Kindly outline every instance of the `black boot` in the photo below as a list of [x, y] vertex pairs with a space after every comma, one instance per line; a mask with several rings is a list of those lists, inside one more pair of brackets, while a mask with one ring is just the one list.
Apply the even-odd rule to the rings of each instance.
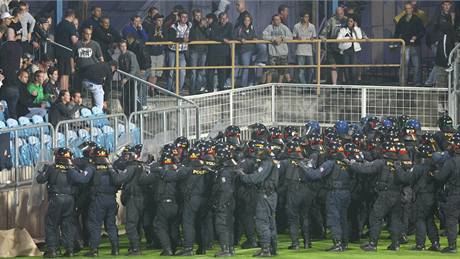
[[140, 251], [139, 247], [130, 247], [132, 248], [128, 249], [128, 253], [127, 256], [138, 256], [142, 255], [141, 251]]
[[271, 247], [270, 251], [272, 255], [273, 256], [274, 256], [278, 255], [277, 248], [277, 241], [278, 240], [274, 239], [272, 240], [271, 241]]
[[344, 251], [348, 250], [348, 241], [343, 241], [342, 244], [342, 251]]
[[404, 244], [408, 243], [408, 238], [406, 234], [402, 234], [402, 235], [399, 241], [400, 244]]
[[293, 250], [298, 250], [299, 248], [299, 244], [297, 243], [292, 243], [288, 248], [288, 249]]
[[326, 249], [326, 251], [335, 252], [339, 252], [343, 251], [342, 244], [343, 243], [339, 240], [333, 240], [333, 244], [330, 248]]
[[254, 254], [253, 257], [272, 257], [272, 255], [270, 249], [271, 248], [266, 247], [262, 247], [261, 250]]
[[372, 241], [370, 241], [370, 242], [361, 246], [361, 249], [365, 251], [377, 251], [377, 243], [376, 243]]
[[400, 249], [400, 244], [398, 242], [394, 242], [394, 240], [387, 248], [387, 250], [395, 251], [399, 251]]
[[304, 241], [304, 249], [307, 249], [312, 248], [312, 244], [311, 240], [307, 240], [309, 241]]
[[244, 249], [249, 249], [258, 247], [257, 242], [254, 240], [247, 240], [241, 244], [241, 248]]
[[235, 256], [235, 251], [234, 246], [230, 246], [229, 249], [229, 253], [230, 251], [231, 256]]
[[97, 257], [98, 255], [98, 250], [96, 249], [89, 249], [91, 250], [84, 254], [86, 255], [83, 256], [88, 257]]
[[196, 254], [201, 255], [205, 255], [207, 250], [205, 247], [199, 246], [197, 250], [196, 249]]
[[160, 254], [160, 256], [173, 256], [174, 254], [171, 248], [165, 248], [165, 250], [164, 248]]
[[119, 248], [118, 244], [113, 244], [111, 250], [111, 255], [114, 256], [118, 256], [119, 254]]
[[73, 257], [75, 255], [73, 251], [68, 249], [69, 250], [66, 250], [63, 256], [64, 257]]
[[221, 247], [221, 251], [216, 253], [215, 256], [216, 257], [230, 257], [231, 255], [230, 251], [229, 250], [229, 246], [224, 245], [222, 246]]
[[440, 246], [439, 241], [434, 241], [436, 242], [433, 242], [431, 246], [427, 249], [430, 251], [434, 251], [438, 252], [441, 251], [441, 247]]
[[44, 253], [43, 257], [46, 258], [54, 258], [58, 257], [58, 255], [56, 251], [54, 250], [48, 250]]
[[441, 250], [441, 253], [457, 253], [456, 244], [449, 244], [449, 246], [444, 248], [444, 249]]
[[186, 247], [184, 248], [180, 251], [176, 253], [176, 256], [193, 256], [193, 248], [191, 247]]
[[425, 250], [425, 246], [422, 244], [417, 244], [410, 250], [417, 251], [421, 251]]

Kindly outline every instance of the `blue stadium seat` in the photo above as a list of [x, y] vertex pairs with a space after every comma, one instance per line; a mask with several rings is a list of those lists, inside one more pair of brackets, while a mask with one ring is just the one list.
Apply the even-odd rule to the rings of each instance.
[[80, 113], [81, 117], [86, 118], [88, 118], [92, 116], [92, 113], [90, 109], [86, 108], [82, 108], [80, 111]]
[[[12, 128], [20, 126], [19, 125], [18, 121], [14, 119], [10, 118], [8, 120], [7, 118], [6, 124], [8, 128]], [[13, 131], [10, 135], [10, 139], [15, 137], [14, 133]]]
[[57, 136], [57, 147], [62, 148], [60, 147], [65, 147], [65, 135], [63, 133], [59, 132], [58, 131], [56, 138]]
[[114, 136], [114, 129], [110, 126], [104, 126], [102, 127], [103, 139], [103, 145], [109, 152], [113, 152], [115, 151]]
[[[31, 119], [32, 123], [35, 124], [41, 124], [45, 123], [43, 117], [42, 117], [38, 115], [33, 115]], [[48, 127], [44, 127], [43, 129], [43, 133], [46, 134], [50, 134], [50, 129]], [[40, 129], [37, 129], [37, 134], [40, 134]]]
[[98, 145], [103, 146], [104, 146], [103, 137], [103, 133], [101, 129], [96, 127], [92, 127], [90, 130], [91, 139], [97, 143]]
[[[26, 129], [19, 131], [19, 136], [22, 137], [27, 137], [33, 135], [37, 135], [37, 129], [35, 128], [29, 128], [31, 129]], [[32, 123], [28, 117], [24, 117], [24, 116], [18, 119], [19, 126], [27, 126], [32, 125]]]
[[8, 106], [6, 101], [2, 100], [0, 102], [0, 106], [4, 107], [3, 108], [3, 110], [4, 111], [0, 112], [0, 121], [3, 121], [4, 122], [8, 116]]
[[[100, 128], [107, 125], [110, 125], [110, 123], [108, 119], [106, 118], [102, 118], [100, 119], [94, 120], [94, 122], [93, 126]], [[92, 108], [92, 115], [95, 117], [99, 116], [103, 116], [104, 115], [103, 110], [96, 106]]]
[[141, 135], [141, 132], [139, 128], [134, 124], [133, 123], [129, 123], [129, 130], [131, 134], [131, 137], [134, 143], [136, 144], [140, 144], [141, 138], [140, 133]]
[[38, 137], [34, 136], [31, 136], [27, 138], [29, 147], [29, 156], [32, 164], [35, 165], [36, 165], [39, 159], [40, 154], [41, 150], [41, 145], [40, 140]]

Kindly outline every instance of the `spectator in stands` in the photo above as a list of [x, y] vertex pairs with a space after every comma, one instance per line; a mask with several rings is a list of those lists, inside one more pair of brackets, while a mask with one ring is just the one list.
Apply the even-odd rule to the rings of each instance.
[[[310, 22], [310, 18], [309, 13], [305, 12], [301, 14], [299, 23], [295, 24], [293, 34], [294, 39], [301, 40], [309, 40], [313, 39], [317, 37], [316, 30], [315, 26]], [[297, 44], [296, 49], [296, 56], [298, 65], [314, 65], [313, 52], [313, 47], [311, 43], [307, 43], [305, 44]], [[300, 68], [298, 74], [298, 81], [303, 84], [311, 84], [313, 80], [314, 68]]]
[[[256, 33], [253, 27], [252, 17], [248, 15], [244, 17], [243, 22], [241, 26], [235, 28], [234, 33], [234, 39], [240, 41], [242, 44], [237, 45], [236, 53], [238, 57], [238, 65], [247, 66], [251, 65], [252, 56], [255, 50], [255, 44], [245, 44], [247, 40], [253, 40], [257, 39]], [[244, 87], [248, 86], [249, 73], [249, 69], [245, 68], [239, 69], [241, 76], [241, 81], [239, 86]]]
[[14, 9], [12, 12], [12, 18], [11, 23], [8, 28], [12, 28], [15, 32], [15, 40], [19, 43], [21, 43], [22, 39], [22, 32], [23, 30], [21, 22], [21, 18], [22, 14], [19, 9]]
[[73, 119], [76, 119], [80, 117], [80, 110], [83, 108], [89, 108], [83, 105], [83, 100], [81, 96], [81, 93], [77, 91], [76, 91], [74, 92], [73, 92], [71, 97], [71, 101], [69, 104], [69, 106], [73, 109], [74, 113], [72, 116]]
[[6, 25], [8, 28], [12, 22], [13, 16], [8, 12], [3, 12], [0, 17], [1, 21], [2, 26], [3, 25]]
[[394, 38], [400, 38], [404, 40], [406, 44], [405, 59], [406, 63], [405, 70], [405, 80], [404, 84], [406, 84], [408, 80], [409, 70], [409, 64], [413, 65], [414, 73], [413, 80], [416, 86], [422, 86], [421, 75], [421, 38], [424, 36], [425, 30], [421, 19], [413, 13], [414, 9], [411, 3], [406, 3], [404, 9], [405, 7], [405, 14], [399, 21], [396, 25], [395, 33], [394, 34]]
[[92, 6], [91, 9], [91, 15], [87, 20], [82, 22], [80, 29], [80, 34], [82, 34], [84, 28], [91, 28], [94, 32], [99, 26], [100, 28], [102, 13], [102, 8], [98, 6]]
[[218, 20], [217, 16], [213, 13], [210, 13], [206, 15], [206, 17], [207, 23], [209, 28], [213, 28], [211, 27], [214, 26], [218, 21]]
[[81, 37], [81, 33], [79, 31], [80, 26], [79, 23], [79, 19], [75, 17], [76, 18], [74, 18], [72, 23], [76, 30], [76, 34], [79, 39]]
[[47, 71], [48, 79], [45, 84], [44, 87], [44, 93], [53, 96], [58, 96], [60, 92], [59, 80], [59, 76], [58, 69], [54, 67], [50, 67]]
[[155, 16], [160, 13], [156, 7], [150, 7], [147, 13], [147, 15], [144, 19], [142, 24], [150, 40], [152, 36], [155, 32], [156, 25], [155, 24]]
[[9, 116], [12, 118], [16, 119], [18, 118], [17, 113], [17, 104], [19, 99], [20, 91], [20, 87], [17, 77], [16, 78], [14, 82], [9, 83], [3, 82], [4, 78], [5, 78], [1, 70], [0, 72], [0, 99], [6, 101], [8, 106]]
[[[18, 73], [18, 80], [14, 82], [15, 87], [19, 90], [19, 98], [16, 107], [16, 113], [17, 117], [25, 116], [30, 113], [30, 112], [29, 108], [33, 107], [33, 100], [34, 100], [32, 96], [29, 92], [28, 90], [29, 78], [29, 73], [25, 70], [20, 70]], [[11, 106], [10, 102], [8, 105]], [[11, 115], [11, 110], [10, 113]]]
[[[152, 70], [155, 68], [160, 68], [164, 67], [165, 55], [165, 51], [166, 45], [155, 45], [149, 47], [151, 67], [151, 70], [148, 79], [149, 82], [156, 85], [158, 80], [162, 76], [163, 70]], [[164, 16], [160, 14], [157, 14], [154, 19], [155, 26], [153, 35], [151, 35], [150, 41], [154, 42], [158, 42], [165, 41], [167, 36], [163, 29]]]
[[76, 107], [70, 104], [71, 102], [71, 98], [70, 94], [68, 90], [64, 90], [59, 93], [59, 95], [56, 100], [51, 106], [49, 112], [49, 122], [54, 126], [55, 126], [61, 121], [68, 120], [72, 119], [75, 113]]
[[[292, 40], [293, 38], [292, 34], [289, 28], [281, 22], [281, 17], [277, 14], [272, 16], [272, 23], [264, 29], [263, 34], [263, 39], [272, 42], [268, 47], [269, 53], [269, 65], [288, 65], [288, 46], [286, 42], [288, 40]], [[291, 80], [289, 73], [287, 68], [280, 68], [278, 69], [271, 69], [271, 72], [268, 73], [266, 77], [266, 83], [272, 83], [272, 72], [278, 71], [278, 83], [286, 82], [290, 82]]]
[[[209, 45], [208, 48], [207, 61], [209, 66], [228, 66], [230, 51], [229, 43], [232, 38], [233, 30], [232, 25], [229, 21], [227, 12], [220, 13], [218, 18], [219, 22], [218, 23], [214, 23], [210, 29], [210, 40], [218, 41], [225, 44]], [[229, 70], [227, 69], [217, 69], [218, 85], [218, 90], [224, 90], [225, 84]], [[213, 81], [214, 83], [214, 70], [210, 69], [211, 70], [207, 70], [207, 91], [212, 92], [214, 88]]]
[[[352, 65], [357, 63], [357, 53], [361, 51], [361, 47], [359, 42], [345, 42], [338, 45], [341, 54], [343, 55], [342, 59], [344, 65]], [[354, 17], [350, 16], [347, 21], [347, 27], [341, 29], [338, 35], [337, 39], [343, 40], [344, 39], [364, 39], [368, 37], [366, 35], [357, 24]], [[347, 84], [356, 84], [356, 73], [355, 68], [351, 67], [346, 67], [348, 68], [344, 68], [346, 79]]]
[[46, 17], [42, 17], [38, 19], [38, 26], [35, 26], [34, 30], [32, 34], [32, 46], [35, 51], [35, 55], [40, 59], [43, 55], [49, 58], [52, 56], [51, 52], [50, 45], [47, 40], [49, 37], [49, 31], [50, 25], [49, 21]]
[[22, 1], [19, 4], [19, 10], [21, 14], [20, 18], [20, 22], [22, 26], [22, 32], [21, 43], [23, 47], [24, 52], [32, 52], [31, 43], [32, 37], [32, 33], [34, 30], [36, 24], [36, 20], [35, 19], [29, 12], [29, 5]]
[[289, 10], [288, 6], [284, 4], [283, 4], [278, 7], [278, 14], [280, 18], [282, 23], [287, 26], [288, 26], [288, 22]]
[[[119, 44], [120, 53], [121, 53], [118, 59], [118, 66], [120, 70], [135, 76], [139, 76], [140, 72], [140, 68], [135, 54], [129, 50], [126, 41], [121, 41]], [[121, 100], [125, 114], [128, 116], [135, 111], [136, 103], [138, 98], [143, 94], [138, 85], [138, 96], [136, 96], [135, 91], [135, 85], [133, 81], [123, 77], [122, 83], [123, 93], [123, 100]]]
[[[255, 56], [254, 64], [260, 66], [264, 66], [267, 62], [268, 55], [267, 54], [267, 45], [265, 44], [255, 44], [255, 48], [253, 52]], [[246, 1], [244, 0], [240, 0], [236, 2], [236, 8], [239, 15], [235, 23], [234, 28], [235, 29], [242, 26], [244, 21], [244, 17], [248, 15], [252, 18], [254, 18], [253, 17], [246, 8]], [[237, 63], [238, 64], [240, 64], [239, 59]], [[238, 70], [237, 74], [241, 74]], [[251, 63], [253, 63], [252, 60], [252, 56], [251, 59]], [[254, 28], [254, 23], [253, 26]]]
[[444, 23], [440, 23], [438, 26], [439, 34], [437, 35], [438, 43], [436, 46], [435, 67], [434, 67], [436, 79], [435, 83], [436, 87], [444, 88], [448, 88], [448, 74], [446, 71], [449, 62], [448, 58], [452, 50], [458, 42], [457, 33], [455, 32], [455, 28], [451, 23], [448, 22]]
[[[443, 32], [448, 32], [452, 31], [455, 35], [454, 20], [450, 12], [450, 10], [452, 5], [451, 1], [442, 1], [440, 6], [440, 10], [436, 13], [434, 17], [431, 21], [427, 29], [426, 38], [426, 42], [427, 46], [431, 47], [432, 53], [436, 58], [437, 47], [439, 42], [443, 42]], [[427, 80], [425, 83], [426, 86], [433, 86], [436, 81], [436, 69], [433, 67]], [[450, 28], [444, 28], [448, 26]]]
[[173, 24], [179, 21], [179, 12], [184, 11], [185, 11], [185, 8], [181, 5], [177, 5], [175, 6], [174, 6], [171, 12], [165, 19], [164, 24], [164, 28], [165, 30], [169, 30]]
[[127, 36], [128, 50], [132, 51], [136, 56], [141, 70], [141, 74], [138, 75], [140, 76], [144, 76], [146, 69], [150, 69], [149, 55], [146, 48], [145, 47], [144, 43], [139, 40], [135, 38], [135, 35], [131, 34]]
[[[428, 25], [429, 21], [427, 14], [422, 10], [417, 7], [417, 1], [410, 1], [406, 3], [408, 3], [412, 5], [413, 10], [413, 14], [419, 18], [420, 18], [423, 25], [425, 27]], [[395, 16], [393, 20], [394, 20], [395, 24], [399, 23], [399, 22], [403, 16], [404, 17], [406, 14], [405, 10], [403, 10], [396, 16]]]
[[34, 73], [34, 80], [30, 83], [29, 84], [27, 88], [33, 99], [33, 106], [35, 107], [39, 107], [43, 109], [49, 108], [52, 96], [53, 95], [47, 94], [45, 94], [43, 84], [44, 86], [45, 80], [45, 72], [39, 70]]
[[[31, 74], [33, 74], [37, 71], [40, 70], [46, 72], [53, 64], [53, 63], [48, 57], [44, 56], [44, 58], [43, 56], [37, 64], [36, 62], [31, 65]], [[45, 81], [48, 81], [49, 78], [47, 73], [45, 73]]]
[[16, 78], [16, 72], [20, 69], [21, 63], [21, 58], [23, 54], [22, 48], [20, 44], [16, 42], [16, 34], [12, 28], [8, 28], [6, 35], [8, 40], [0, 48], [0, 68], [3, 72], [6, 79], [6, 84], [14, 82]]
[[84, 28], [82, 32], [82, 39], [75, 44], [73, 51], [74, 53], [71, 59], [72, 70], [78, 69], [80, 74], [82, 75], [86, 73], [86, 69], [92, 65], [100, 62], [104, 62], [102, 51], [100, 45], [95, 41], [91, 39], [92, 35], [92, 28]]
[[[319, 35], [320, 39], [336, 39], [341, 28], [346, 27], [347, 18], [344, 13], [344, 8], [340, 6], [336, 8], [336, 13], [327, 21], [325, 26], [321, 31]], [[342, 63], [340, 59], [341, 57], [338, 49], [338, 45], [335, 43], [326, 43], [326, 55], [328, 64], [333, 65]], [[331, 71], [331, 80], [333, 85], [337, 84], [338, 76], [337, 68], [332, 66]]]
[[28, 71], [28, 73], [32, 75], [34, 73], [33, 68], [34, 62], [33, 64], [34, 57], [32, 54], [28, 53], [24, 53], [22, 57], [21, 69]]
[[[193, 23], [192, 27], [190, 31], [190, 41], [205, 41], [209, 39], [209, 34], [207, 20], [203, 17], [200, 9], [195, 9], [192, 11], [193, 17]], [[207, 45], [189, 45], [189, 56], [190, 66], [200, 66], [198, 67], [206, 66]], [[203, 85], [206, 81], [205, 76], [205, 70], [191, 70], [190, 86], [189, 90], [189, 94], [192, 95], [199, 93], [200, 91], [204, 91], [204, 86], [201, 90], [199, 85]]]
[[104, 62], [96, 63], [87, 67], [84, 74], [80, 75], [83, 79], [82, 83], [84, 88], [91, 92], [94, 105], [104, 111], [107, 105], [105, 98], [104, 94], [109, 91], [112, 81], [114, 71], [117, 69], [117, 65], [115, 61], [111, 61], [109, 62]]
[[[75, 19], [75, 13], [71, 8], [65, 12], [64, 18], [57, 26], [55, 30], [55, 39], [56, 43], [60, 44], [66, 47], [66, 48], [73, 49], [73, 45], [78, 41], [77, 30], [73, 23]], [[69, 75], [73, 74], [71, 63], [72, 52], [67, 49], [59, 47], [55, 47], [55, 53], [57, 60], [60, 78], [60, 83], [61, 89], [66, 90], [69, 88]]]
[[131, 18], [131, 22], [125, 26], [122, 30], [122, 35], [125, 40], [130, 35], [134, 36], [134, 38], [140, 40], [141, 42], [145, 42], [148, 40], [148, 36], [142, 25], [142, 20], [140, 16], [139, 15], [135, 15]]
[[[187, 51], [188, 47], [187, 42], [189, 42], [190, 31], [192, 24], [188, 20], [188, 13], [182, 10], [179, 14], [179, 21], [172, 24], [169, 30], [168, 34], [168, 38], [170, 41], [182, 43], [178, 45], [179, 49], [179, 67], [186, 67], [186, 60], [185, 55]], [[176, 66], [176, 44], [168, 46], [167, 57], [168, 63], [168, 67], [172, 67]], [[175, 92], [176, 88], [174, 86], [175, 83], [174, 70], [170, 70], [168, 75], [167, 88], [170, 91]], [[177, 86], [181, 93], [183, 94], [183, 87], [185, 79], [186, 71], [184, 70], [180, 70], [179, 79], [179, 86]]]
[[112, 60], [113, 45], [121, 41], [121, 36], [118, 31], [113, 28], [110, 24], [110, 20], [107, 16], [100, 19], [100, 26], [95, 27], [93, 38], [96, 42], [98, 42], [102, 50], [104, 60], [107, 62]]

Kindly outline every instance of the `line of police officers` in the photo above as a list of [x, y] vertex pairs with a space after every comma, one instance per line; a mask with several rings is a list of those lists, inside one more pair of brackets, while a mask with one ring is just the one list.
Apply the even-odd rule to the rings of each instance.
[[[312, 248], [312, 236], [324, 237], [326, 228], [330, 230], [333, 245], [327, 251], [346, 251], [350, 242], [358, 242], [367, 225], [369, 242], [360, 247], [365, 251], [376, 251], [382, 228], [387, 223], [391, 236], [390, 250], [398, 250], [409, 234], [415, 232], [416, 244], [412, 249], [448, 252], [456, 252], [457, 228], [460, 211], [460, 166], [460, 134], [453, 128], [451, 118], [444, 114], [439, 120], [440, 132], [422, 134], [420, 122], [403, 116], [380, 119], [374, 116], [366, 117], [358, 125], [339, 120], [334, 127], [324, 129], [322, 133], [318, 121], [307, 121], [304, 135], [300, 136], [294, 127], [268, 128], [261, 124], [250, 125], [252, 140], [244, 144], [240, 140], [240, 128], [231, 125], [215, 139], [197, 141], [192, 148], [186, 137], [180, 137], [173, 143], [164, 145], [159, 161], [140, 161], [141, 146], [127, 146], [118, 160], [111, 164], [106, 150], [89, 141], [82, 144], [83, 158], [73, 160], [71, 151], [63, 147], [55, 152], [55, 163], [40, 171], [37, 176], [38, 183], [47, 183], [49, 206], [46, 218], [46, 257], [58, 257], [60, 244], [65, 248], [65, 256], [71, 256], [80, 249], [78, 241], [85, 240], [90, 249], [86, 256], [97, 256], [102, 226], [104, 226], [112, 246], [111, 255], [119, 255], [118, 232], [115, 219], [118, 211], [116, 193], [121, 189], [121, 202], [126, 208], [126, 233], [130, 244], [127, 255], [141, 255], [141, 237], [143, 231], [149, 249], [160, 245], [164, 256], [205, 254], [217, 239], [221, 249], [215, 256], [220, 257], [236, 255], [234, 247], [245, 234], [246, 240], [241, 244], [242, 249], [260, 247], [255, 257], [268, 257], [277, 255], [277, 233], [287, 228], [292, 242], [288, 249], [300, 249], [299, 238], [303, 237], [303, 249]], [[447, 232], [448, 244], [441, 250], [438, 231], [435, 221], [436, 215]], [[426, 236], [432, 244], [425, 248]], [[195, 252], [192, 247], [196, 242], [199, 248]], [[319, 224], [319, 231], [313, 228]]]

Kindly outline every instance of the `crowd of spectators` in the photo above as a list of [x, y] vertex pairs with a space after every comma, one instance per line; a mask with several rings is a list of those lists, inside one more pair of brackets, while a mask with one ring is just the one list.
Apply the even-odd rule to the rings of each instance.
[[[304, 84], [313, 83], [315, 79], [315, 68], [289, 68], [290, 64], [314, 65], [316, 48], [310, 43], [288, 45], [288, 40], [331, 39], [367, 39], [366, 32], [360, 28], [360, 17], [353, 8], [340, 6], [321, 28], [311, 22], [311, 14], [306, 10], [299, 11], [298, 22], [291, 29], [287, 23], [290, 11], [287, 5], [281, 5], [263, 31], [257, 32], [254, 28], [255, 19], [247, 9], [244, 0], [236, 1], [235, 6], [239, 16], [232, 22], [227, 12], [205, 14], [199, 9], [193, 9], [190, 13], [178, 4], [168, 15], [155, 7], [149, 9], [145, 18], [135, 14], [120, 32], [112, 27], [110, 18], [105, 16], [101, 6], [92, 6], [90, 18], [80, 22], [72, 9], [67, 10], [62, 21], [53, 26], [54, 36], [50, 33], [54, 20], [50, 17], [33, 17], [29, 12], [29, 6], [26, 2], [14, 0], [7, 6], [1, 6], [0, 37], [0, 99], [6, 100], [11, 118], [40, 114], [46, 118], [52, 111], [54, 123], [60, 119], [73, 118], [79, 113], [74, 110], [82, 88], [91, 92], [94, 105], [102, 109], [107, 109], [106, 103], [113, 73], [117, 68], [174, 92], [176, 88], [175, 70], [160, 70], [164, 67], [174, 67], [177, 60], [180, 67], [225, 66], [220, 69], [204, 69], [180, 70], [178, 89], [182, 95], [190, 95], [227, 89], [230, 85], [231, 48], [227, 43], [236, 39], [235, 61], [237, 65], [244, 66], [256, 65], [261, 66], [281, 65], [277, 68], [256, 69], [242, 68], [236, 70], [236, 87], [243, 87], [260, 83], [279, 82], [296, 82]], [[451, 1], [441, 1], [439, 10], [430, 20], [427, 14], [418, 8], [415, 0], [405, 3], [403, 11], [394, 18], [395, 25], [394, 38], [404, 39], [407, 49], [405, 59], [413, 72], [412, 85], [442, 85], [446, 79], [447, 56], [458, 40], [459, 31], [454, 25], [454, 15]], [[324, 43], [327, 58], [321, 62], [332, 65], [341, 64], [350, 65], [359, 63], [359, 53], [364, 48], [357, 42]], [[329, 81], [333, 84], [359, 84], [361, 80], [361, 69], [330, 67]], [[421, 46], [424, 42], [433, 52], [435, 63], [427, 81], [422, 83], [421, 68]], [[207, 40], [218, 41], [224, 43], [209, 45], [188, 43]], [[179, 44], [167, 45], [152, 45], [145, 42], [159, 42], [172, 41]], [[252, 44], [246, 42], [255, 39], [268, 40], [269, 44]], [[152, 94], [152, 89], [139, 89], [142, 97]], [[124, 88], [127, 97], [134, 89]], [[406, 79], [410, 76], [406, 68]], [[128, 84], [127, 80], [123, 80], [121, 84]]]

